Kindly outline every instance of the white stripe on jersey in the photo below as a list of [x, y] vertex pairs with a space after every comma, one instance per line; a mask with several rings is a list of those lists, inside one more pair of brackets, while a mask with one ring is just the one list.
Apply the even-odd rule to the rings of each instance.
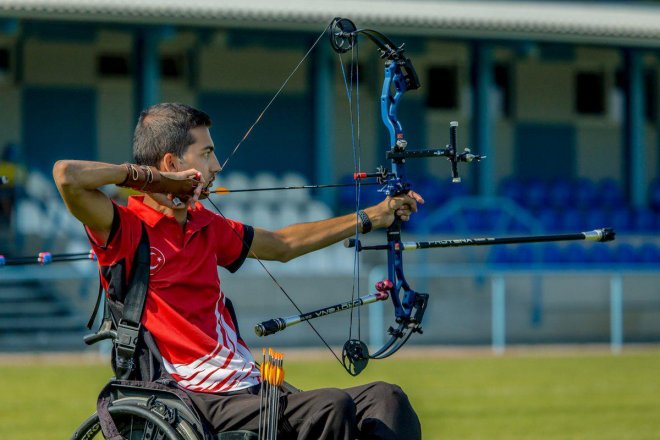
[[194, 391], [216, 392], [242, 389], [259, 383], [258, 377], [259, 373], [255, 366], [253, 357], [243, 342], [239, 341], [236, 333], [225, 320], [220, 307], [220, 302], [224, 307], [224, 296], [221, 291], [215, 308], [216, 324], [216, 345], [211, 353], [205, 355], [188, 364], [173, 364], [166, 359], [163, 359], [166, 371], [179, 379], [178, 384], [187, 389]]

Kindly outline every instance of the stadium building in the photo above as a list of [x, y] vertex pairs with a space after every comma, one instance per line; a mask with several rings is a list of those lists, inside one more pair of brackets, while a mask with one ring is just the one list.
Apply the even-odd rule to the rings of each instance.
[[[49, 179], [52, 166], [57, 159], [74, 158], [120, 163], [131, 160], [131, 135], [139, 110], [159, 101], [180, 101], [200, 107], [214, 119], [213, 133], [221, 161], [236, 145], [334, 16], [348, 17], [360, 27], [377, 29], [404, 46], [417, 70], [423, 88], [406, 95], [399, 112], [411, 148], [443, 147], [447, 142], [449, 121], [459, 121], [459, 144], [488, 157], [481, 164], [461, 167], [462, 185], [452, 185], [446, 160], [411, 161], [410, 173], [427, 202], [426, 211], [407, 227], [407, 233], [418, 238], [575, 232], [610, 226], [619, 232], [614, 244], [559, 244], [434, 251], [407, 259], [411, 277], [431, 293], [427, 331], [419, 343], [490, 344], [502, 351], [506, 343], [571, 342], [607, 342], [617, 351], [623, 342], [657, 342], [660, 335], [657, 268], [660, 263], [659, 85], [660, 7], [653, 2], [475, 1], [247, 1], [205, 0], [193, 1], [0, 0], [0, 146], [15, 145], [17, 160], [28, 173], [1, 238], [0, 253], [9, 256], [48, 250], [85, 249], [81, 225], [67, 215]], [[324, 35], [218, 180], [224, 187], [237, 188], [345, 181], [353, 171], [353, 143], [345, 82], [346, 74]], [[0, 284], [9, 312], [1, 315], [0, 350], [81, 349], [80, 336], [96, 275], [93, 265], [82, 262], [64, 271], [51, 267], [0, 268]], [[268, 193], [222, 199], [228, 216], [269, 229], [351, 210], [354, 193], [349, 191], [283, 194], [284, 208]], [[378, 112], [383, 62], [369, 43], [359, 46], [360, 140], [364, 172], [383, 164], [389, 141]], [[351, 289], [352, 257], [341, 245], [275, 269], [290, 282], [292, 291], [309, 289], [310, 273], [328, 303], [346, 298]], [[255, 267], [247, 267], [244, 275], [224, 281], [247, 327], [265, 318], [262, 304], [273, 288]], [[292, 336], [277, 336], [281, 344], [313, 345], [317, 340], [304, 329], [295, 329]], [[377, 255], [365, 258], [363, 273], [377, 280], [382, 262]], [[369, 312], [373, 341], [379, 341], [384, 311]], [[344, 337], [331, 322], [319, 325], [339, 341]], [[292, 314], [286, 303], [270, 308], [269, 313]], [[376, 202], [382, 195], [364, 190], [364, 203]], [[31, 295], [42, 307], [19, 306]], [[237, 296], [240, 289], [264, 293]], [[319, 307], [312, 296], [304, 306]]]

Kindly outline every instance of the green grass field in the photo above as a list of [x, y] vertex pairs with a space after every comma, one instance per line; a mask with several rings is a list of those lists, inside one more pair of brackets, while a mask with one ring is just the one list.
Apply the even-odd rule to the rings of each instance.
[[[605, 353], [491, 356], [487, 354], [445, 357], [436, 354], [416, 359], [403, 357], [371, 363], [365, 372], [357, 378], [351, 378], [325, 356], [319, 361], [289, 360], [286, 365], [287, 380], [302, 388], [335, 386], [344, 387], [376, 380], [383, 380], [398, 383], [407, 392], [421, 419], [425, 439], [660, 439], [660, 350], [654, 350], [612, 356]], [[22, 362], [14, 360], [0, 362], [0, 440], [67, 439], [77, 424], [93, 412], [97, 393], [111, 374], [109, 367], [95, 362], [77, 365], [39, 359]]]

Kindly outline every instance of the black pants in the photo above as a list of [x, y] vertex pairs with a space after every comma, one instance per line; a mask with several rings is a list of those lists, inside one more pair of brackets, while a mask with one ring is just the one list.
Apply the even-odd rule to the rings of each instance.
[[[312, 439], [316, 440], [335, 439], [351, 440], [358, 439], [399, 439], [412, 440], [421, 439], [421, 428], [418, 418], [405, 394], [400, 387], [383, 382], [376, 382], [346, 389], [329, 388], [292, 393], [283, 393], [281, 414], [278, 439]], [[197, 393], [188, 393], [201, 412], [218, 432], [243, 429], [258, 432], [260, 399], [258, 386], [228, 395]]]

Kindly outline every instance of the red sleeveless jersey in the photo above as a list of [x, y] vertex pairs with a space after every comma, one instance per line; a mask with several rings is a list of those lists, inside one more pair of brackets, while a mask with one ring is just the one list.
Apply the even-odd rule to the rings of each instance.
[[[132, 261], [139, 242], [143, 223], [148, 234], [151, 253], [150, 278], [142, 323], [152, 334], [162, 355], [165, 370], [183, 387], [191, 391], [211, 393], [239, 390], [259, 383], [259, 372], [246, 344], [238, 336], [229, 311], [226, 307], [217, 267], [221, 266], [233, 273], [241, 266], [247, 255], [253, 236], [252, 227], [222, 217], [209, 211], [198, 203], [195, 210], [189, 210], [187, 222], [183, 229], [173, 217], [169, 217], [144, 204], [142, 196], [129, 197], [128, 207], [116, 206], [114, 224], [107, 244], [103, 247], [96, 242], [93, 231], [88, 230], [92, 246], [98, 257], [99, 266], [109, 266], [122, 262], [126, 267], [126, 277], [131, 273]], [[107, 290], [107, 281], [101, 276], [103, 287]]]

